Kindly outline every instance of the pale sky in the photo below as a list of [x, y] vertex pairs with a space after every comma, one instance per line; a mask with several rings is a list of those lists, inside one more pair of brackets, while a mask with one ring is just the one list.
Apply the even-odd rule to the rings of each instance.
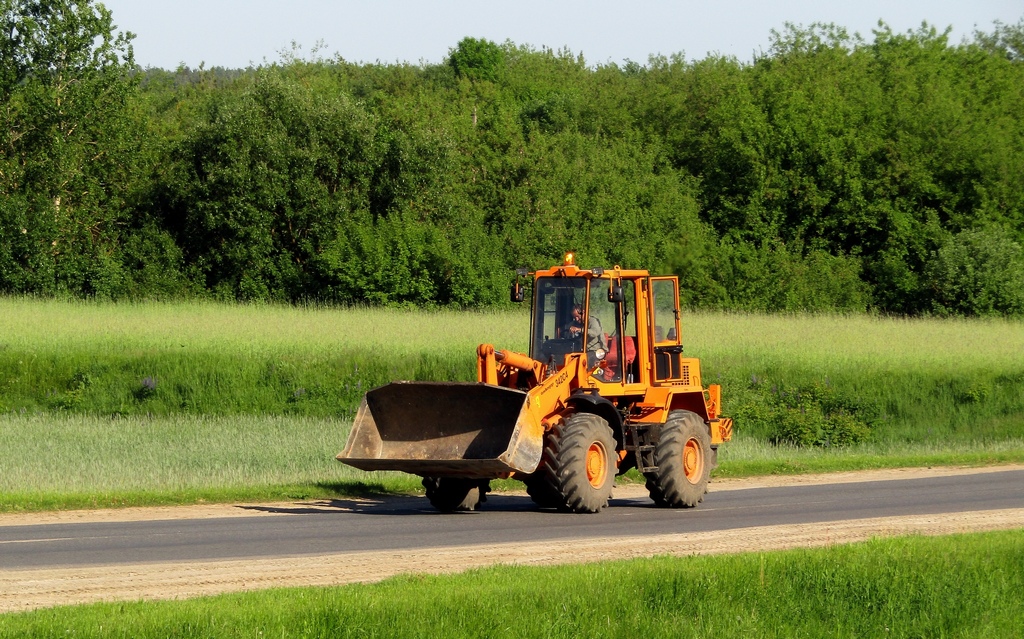
[[513, 3], [482, 0], [379, 0], [373, 1], [331, 0], [100, 0], [112, 11], [117, 27], [137, 34], [134, 44], [138, 64], [173, 69], [179, 65], [238, 68], [276, 61], [297, 42], [304, 58], [319, 41], [324, 45], [319, 55], [330, 58], [337, 54], [352, 62], [440, 62], [464, 36], [560, 49], [566, 47], [593, 64], [631, 60], [645, 64], [650, 54], [685, 53], [687, 60], [701, 59], [714, 52], [749, 61], [755, 52], [767, 50], [771, 29], [781, 30], [786, 21], [805, 26], [815, 22], [832, 22], [869, 40], [880, 18], [898, 33], [917, 28], [925, 21], [941, 30], [951, 25], [954, 44], [978, 29], [991, 33], [994, 20], [1015, 25], [1024, 15], [1022, 0], [866, 0], [839, 2], [804, 0], [635, 0], [629, 3], [606, 0], [519, 0]]

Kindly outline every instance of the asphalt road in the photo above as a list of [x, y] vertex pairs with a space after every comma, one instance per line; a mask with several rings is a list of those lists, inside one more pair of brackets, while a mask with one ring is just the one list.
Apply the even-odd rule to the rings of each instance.
[[326, 554], [378, 550], [391, 550], [577, 538], [652, 535], [716, 531], [767, 525], [821, 523], [877, 517], [964, 512], [1024, 507], [1024, 469], [976, 474], [839, 484], [795, 486], [710, 492], [697, 510], [656, 509], [648, 499], [613, 499], [611, 508], [593, 516], [537, 511], [528, 497], [492, 495], [480, 512], [445, 515], [435, 512], [424, 498], [395, 498], [376, 503], [336, 500], [333, 509], [297, 507], [273, 509], [289, 516], [268, 517], [257, 512], [268, 507], [252, 506], [254, 517], [102, 523], [74, 523], [0, 527], [0, 570], [177, 561], [181, 562]]

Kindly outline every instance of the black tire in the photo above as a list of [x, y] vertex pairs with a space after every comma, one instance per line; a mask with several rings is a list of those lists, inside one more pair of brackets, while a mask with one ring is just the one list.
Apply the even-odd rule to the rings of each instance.
[[537, 506], [541, 508], [556, 508], [562, 510], [567, 509], [559, 484], [558, 455], [564, 424], [557, 424], [545, 434], [541, 461], [536, 471], [523, 479], [528, 494]]
[[558, 500], [557, 506], [560, 510], [578, 513], [595, 513], [607, 507], [613, 489], [616, 472], [615, 462], [617, 449], [613, 433], [606, 420], [598, 415], [586, 413], [575, 413], [563, 423], [550, 431], [542, 462], [544, 470]]
[[431, 504], [439, 511], [447, 513], [458, 511], [474, 511], [486, 500], [486, 494], [489, 490], [489, 481], [485, 480], [447, 477], [424, 477], [422, 483], [426, 490], [426, 495]]
[[552, 481], [553, 474], [547, 471], [548, 466], [542, 461], [541, 467], [535, 473], [528, 476], [523, 479], [528, 495], [539, 508], [562, 508], [563, 502], [559, 489]]
[[707, 489], [712, 462], [709, 430], [698, 415], [690, 411], [678, 410], [671, 412], [666, 422], [661, 428], [660, 437], [654, 452], [655, 463], [659, 470], [647, 474], [647, 488], [656, 506], [676, 508], [691, 508], [700, 504]]

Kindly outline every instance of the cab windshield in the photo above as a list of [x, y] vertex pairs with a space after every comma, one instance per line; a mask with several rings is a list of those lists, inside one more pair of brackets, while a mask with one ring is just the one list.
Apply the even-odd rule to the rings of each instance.
[[585, 307], [587, 292], [587, 278], [575, 277], [559, 277], [557, 278], [539, 278], [536, 283], [531, 349], [531, 357], [546, 364], [553, 362], [558, 366], [562, 366], [565, 354], [583, 351], [584, 333], [572, 330], [574, 326], [580, 325], [574, 318], [574, 308]]
[[[535, 300], [531, 347], [531, 356], [542, 363], [562, 367], [566, 354], [586, 352], [588, 365], [595, 365], [617, 349], [614, 342], [617, 338], [619, 321], [616, 305], [608, 300], [608, 280], [583, 277], [551, 277], [538, 279], [535, 290]], [[609, 379], [618, 379], [619, 371], [606, 370]]]

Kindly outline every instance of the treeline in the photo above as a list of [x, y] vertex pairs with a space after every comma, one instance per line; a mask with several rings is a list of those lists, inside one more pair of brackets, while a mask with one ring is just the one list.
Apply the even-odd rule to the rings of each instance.
[[248, 69], [138, 69], [130, 42], [100, 3], [67, 0], [0, 0], [0, 291], [13, 294], [89, 296], [118, 299], [204, 297], [223, 299], [478, 307], [505, 303], [511, 268], [548, 265], [572, 248], [586, 265], [643, 267], [680, 274], [684, 302], [692, 307], [770, 310], [872, 310], [895, 314], [1024, 315], [1024, 20], [954, 43], [931, 27], [898, 34], [882, 25], [867, 41], [834, 26], [786, 27], [750, 64], [726, 57], [653, 57], [646, 63], [589, 65], [574, 53], [465, 38], [440, 65], [362, 64], [289, 55], [279, 63]]

